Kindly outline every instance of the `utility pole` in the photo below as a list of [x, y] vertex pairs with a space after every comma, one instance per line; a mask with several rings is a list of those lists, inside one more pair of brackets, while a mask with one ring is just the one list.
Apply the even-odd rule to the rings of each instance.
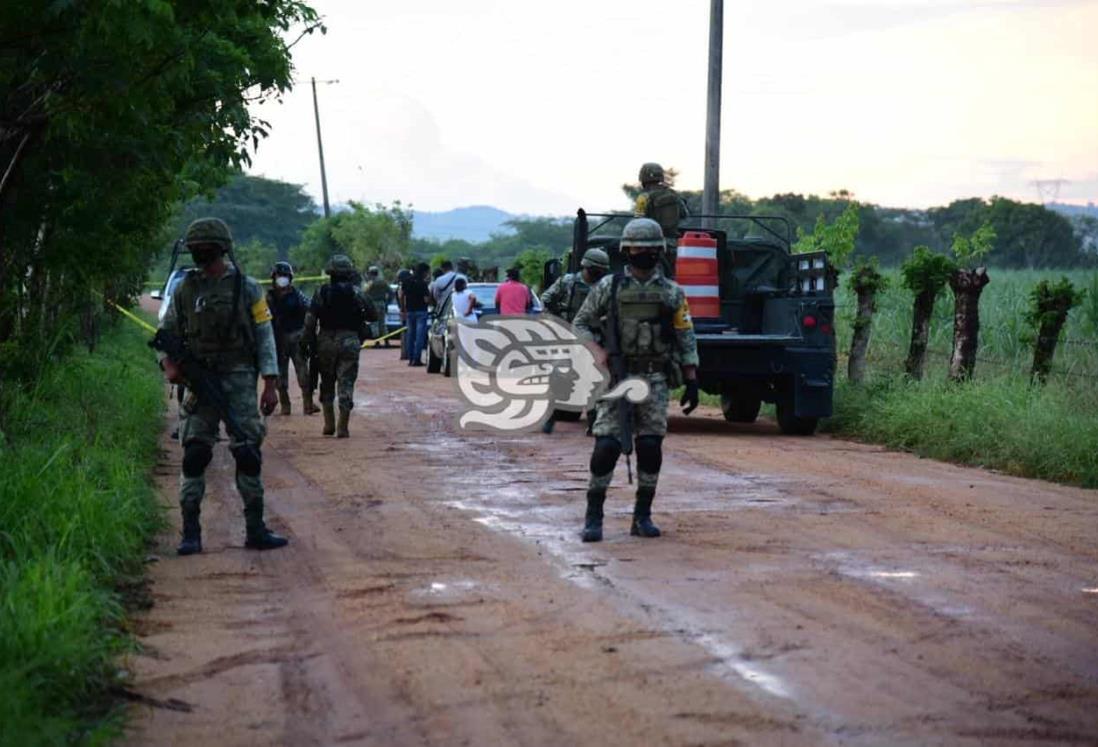
[[316, 85], [318, 84], [314, 76], [311, 80], [318, 149], [321, 177], [323, 200], [324, 218], [330, 217], [330, 209], [323, 148]]
[[[723, 38], [723, 0], [711, 0], [710, 9], [707, 106], [704, 181], [702, 204], [702, 214], [713, 215], [719, 214], [719, 178], [722, 68]], [[714, 227], [715, 219], [705, 219], [706, 227]]]

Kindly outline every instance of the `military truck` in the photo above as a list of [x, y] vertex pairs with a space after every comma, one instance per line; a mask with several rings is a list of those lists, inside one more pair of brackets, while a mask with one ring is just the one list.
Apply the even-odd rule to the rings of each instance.
[[[823, 252], [792, 254], [793, 226], [781, 216], [692, 216], [681, 221], [679, 231], [702, 233], [716, 242], [719, 317], [694, 319], [700, 362], [698, 377], [701, 390], [720, 396], [723, 415], [729, 422], [754, 423], [764, 402], [773, 403], [782, 433], [807, 436], [815, 433], [820, 418], [831, 416], [836, 357], [833, 294], [836, 276]], [[634, 216], [622, 213], [587, 213], [580, 208], [574, 223], [573, 247], [563, 262], [555, 259], [545, 265], [544, 288], [564, 272], [578, 272], [580, 259], [588, 248], [598, 247], [608, 251], [613, 272], [621, 272], [624, 264], [618, 244], [622, 228]], [[674, 239], [670, 241], [664, 272], [674, 277]]]

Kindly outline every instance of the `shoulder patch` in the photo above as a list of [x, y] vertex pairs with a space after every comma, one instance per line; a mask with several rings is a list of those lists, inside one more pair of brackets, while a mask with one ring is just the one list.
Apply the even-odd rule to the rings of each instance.
[[649, 197], [648, 193], [641, 193], [636, 199], [634, 213], [635, 217], [644, 217], [646, 214], [648, 209]]
[[672, 325], [675, 330], [687, 330], [693, 328], [692, 321], [687, 301], [684, 297], [680, 305], [673, 316]]
[[265, 297], [261, 297], [251, 306], [251, 315], [254, 323], [258, 325], [272, 320], [272, 314], [268, 305]]

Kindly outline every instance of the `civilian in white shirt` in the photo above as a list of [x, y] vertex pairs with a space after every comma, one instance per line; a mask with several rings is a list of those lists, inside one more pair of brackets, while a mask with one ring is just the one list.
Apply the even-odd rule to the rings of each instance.
[[473, 292], [467, 288], [467, 283], [464, 277], [457, 277], [454, 283], [454, 290], [451, 297], [451, 302], [455, 318], [461, 321], [473, 323], [477, 322], [477, 317], [475, 310], [478, 304], [478, 300]]

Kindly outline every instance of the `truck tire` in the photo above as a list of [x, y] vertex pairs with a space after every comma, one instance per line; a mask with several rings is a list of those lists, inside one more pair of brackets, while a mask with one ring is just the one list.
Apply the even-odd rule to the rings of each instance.
[[433, 349], [429, 343], [427, 346], [427, 360], [426, 371], [430, 374], [436, 374], [440, 372], [442, 365], [442, 359], [435, 354]]
[[747, 395], [731, 393], [721, 393], [721, 408], [725, 419], [730, 422], [745, 423], [752, 423], [756, 421], [761, 407], [761, 399]]
[[451, 372], [453, 352], [449, 352], [445, 357], [442, 366], [442, 374], [446, 377], [451, 377], [452, 371]]
[[818, 425], [818, 418], [812, 417], [795, 417], [793, 402], [788, 399], [779, 399], [776, 405], [776, 414], [780, 430], [787, 435], [809, 436], [814, 434]]

